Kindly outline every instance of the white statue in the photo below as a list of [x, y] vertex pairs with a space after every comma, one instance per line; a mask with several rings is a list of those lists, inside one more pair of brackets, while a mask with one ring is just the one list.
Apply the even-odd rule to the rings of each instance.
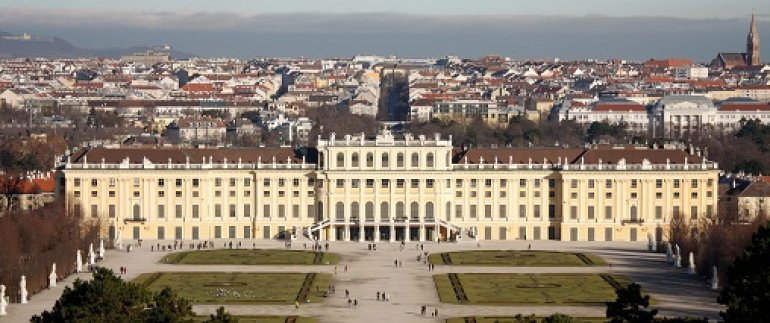
[[671, 244], [670, 242], [666, 242], [666, 260], [669, 265], [673, 265], [674, 263], [674, 257], [672, 249]]
[[123, 248], [121, 236], [121, 231], [119, 230], [117, 230], [115, 239], [114, 244], [115, 248], [119, 250], [122, 250]]
[[20, 285], [20, 291], [19, 291], [21, 299], [21, 304], [27, 304], [28, 302], [28, 292], [26, 288], [26, 278], [25, 276], [21, 276]]
[[82, 262], [81, 250], [77, 250], [76, 265], [76, 269], [77, 273], [78, 273], [82, 272], [83, 260]]
[[695, 263], [694, 256], [693, 252], [690, 252], [689, 256], [689, 260], [688, 273], [691, 274], [695, 274], [696, 272], [696, 268]]
[[713, 265], [712, 270], [711, 289], [714, 290], [718, 290], [718, 276], [717, 267]]
[[95, 265], [95, 255], [93, 247], [93, 243], [92, 242], [89, 246], [89, 255], [88, 253], [89, 260], [88, 264], [92, 266], [93, 265]]
[[99, 257], [103, 260], [105, 257], [105, 253], [104, 240], [102, 239], [100, 240], [99, 253]]
[[57, 286], [56, 264], [57, 263], [53, 263], [52, 268], [51, 274], [49, 276], [49, 288], [52, 288]]
[[679, 247], [677, 243], [675, 246], [675, 265], [677, 268], [681, 268], [681, 260], [682, 260], [680, 247]]
[[5, 294], [6, 286], [4, 285], [0, 285], [0, 316], [4, 316], [8, 315], [6, 309], [8, 305], [8, 300], [7, 302]]
[[648, 233], [647, 238], [648, 236], [648, 250], [649, 252], [653, 252], [654, 250], [654, 243], [652, 235]]

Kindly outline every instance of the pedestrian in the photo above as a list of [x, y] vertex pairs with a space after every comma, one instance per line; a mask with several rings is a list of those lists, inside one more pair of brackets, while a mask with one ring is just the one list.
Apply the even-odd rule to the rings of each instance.
[[438, 309], [439, 308], [435, 308], [434, 311], [434, 317], [438, 317], [439, 314]]
[[334, 273], [336, 276], [337, 272], [337, 268], [335, 265], [334, 269]]
[[347, 272], [348, 270], [348, 266], [346, 265], [344, 265], [344, 272]]
[[348, 299], [348, 308], [350, 308], [352, 303], [352, 300], [350, 299]]
[[377, 291], [376, 296], [378, 301], [380, 301], [380, 293], [381, 292]]
[[358, 303], [356, 298], [353, 302], [354, 308], [356, 308]]
[[421, 307], [421, 315], [423, 315], [423, 317], [426, 313], [426, 306], [424, 305], [422, 306]]
[[398, 267], [398, 260], [394, 260], [394, 266], [397, 267]]
[[528, 250], [531, 251], [531, 244], [528, 245]]
[[349, 298], [349, 292], [347, 288], [345, 291], [345, 298]]

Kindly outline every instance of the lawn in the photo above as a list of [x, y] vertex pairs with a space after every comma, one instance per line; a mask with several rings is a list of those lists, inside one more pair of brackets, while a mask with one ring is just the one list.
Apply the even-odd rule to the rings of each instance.
[[[290, 318], [285, 316], [235, 316], [238, 320], [239, 323], [285, 323]], [[294, 317], [296, 323], [315, 323], [319, 322], [315, 319], [310, 317]], [[200, 323], [205, 321], [209, 319], [209, 316], [199, 316], [193, 318], [193, 323]]]
[[565, 252], [543, 251], [509, 250], [480, 250], [476, 251], [465, 251], [431, 254], [428, 259], [434, 264], [459, 265], [490, 266], [510, 266], [533, 267], [559, 267], [582, 266], [597, 266], [606, 264], [602, 258], [592, 254]]
[[[621, 276], [614, 276], [603, 274], [443, 274], [434, 276], [434, 281], [441, 301], [447, 303], [505, 305], [602, 305], [606, 302], [616, 300], [615, 288], [631, 283], [627, 279]], [[460, 288], [452, 284], [453, 280], [459, 284]]]
[[339, 255], [334, 253], [322, 252], [316, 252], [300, 250], [262, 249], [217, 249], [215, 250], [189, 251], [173, 253], [164, 257], [161, 261], [162, 263], [175, 264], [218, 265], [308, 265], [337, 264], [339, 261]]
[[[478, 316], [474, 316], [475, 322], [480, 323], [514, 323], [518, 322], [515, 317], [494, 317]], [[575, 319], [574, 323], [606, 323], [608, 319], [604, 318], [573, 318]], [[465, 318], [448, 318], [445, 323], [464, 323], [466, 322]], [[543, 319], [539, 317], [535, 317], [539, 321]]]
[[[207, 304], [294, 304], [295, 301], [316, 303], [324, 301], [322, 293], [329, 285], [331, 280], [330, 274], [278, 273], [235, 273], [213, 272], [165, 272], [161, 273], [142, 274], [133, 281], [154, 291], [159, 291], [168, 286], [181, 296], [194, 303]], [[304, 286], [306, 291], [305, 295], [299, 296]], [[316, 292], [317, 288], [321, 292]]]

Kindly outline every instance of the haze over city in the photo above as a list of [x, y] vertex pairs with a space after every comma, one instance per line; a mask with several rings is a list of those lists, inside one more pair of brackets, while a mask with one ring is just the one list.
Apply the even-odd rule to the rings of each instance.
[[[731, 50], [742, 46], [741, 36], [746, 32], [746, 22], [752, 11], [756, 11], [759, 31], [768, 29], [768, 7], [758, 1], [668, 1], [620, 2], [607, 0], [530, 2], [494, 0], [480, 2], [464, 1], [353, 1], [343, 0], [321, 1], [227, 1], [222, 5], [207, 1], [135, 1], [118, 3], [94, 1], [30, 1], [11, 0], [4, 2], [0, 11], [0, 31], [20, 34], [24, 32], [59, 37], [85, 48], [140, 46], [168, 44], [177, 49], [202, 56], [252, 57], [257, 56], [298, 56], [311, 57], [350, 56], [358, 54], [394, 55], [412, 57], [455, 55], [467, 57], [476, 57], [492, 53], [517, 58], [617, 58], [641, 60], [656, 57], [682, 56], [701, 61], [709, 60], [714, 52]], [[770, 48], [766, 42], [761, 48]]]

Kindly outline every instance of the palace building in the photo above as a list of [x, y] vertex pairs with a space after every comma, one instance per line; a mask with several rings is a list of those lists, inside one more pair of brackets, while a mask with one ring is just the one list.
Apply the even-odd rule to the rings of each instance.
[[103, 147], [82, 149], [65, 158], [59, 168], [59, 183], [70, 207], [101, 223], [106, 237], [128, 239], [179, 239], [190, 240], [224, 238], [267, 239], [304, 234], [321, 240], [368, 241], [431, 241], [436, 239], [614, 241], [642, 241], [650, 237], [662, 241], [674, 213], [693, 220], [716, 215], [719, 166], [692, 149], [656, 148], [640, 146], [568, 148], [453, 148], [451, 138], [403, 135], [398, 137], [385, 129], [371, 139], [362, 134], [319, 138], [316, 148], [229, 148]]

